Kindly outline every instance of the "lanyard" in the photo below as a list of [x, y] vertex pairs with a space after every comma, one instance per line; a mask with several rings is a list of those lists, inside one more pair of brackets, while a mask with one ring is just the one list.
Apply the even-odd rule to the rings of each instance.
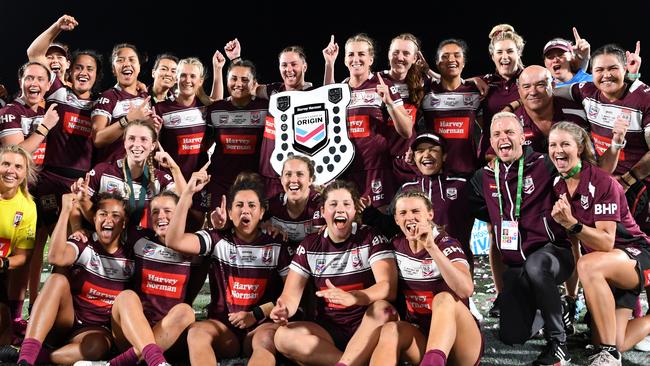
[[582, 166], [581, 160], [579, 160], [577, 165], [573, 168], [564, 176], [563, 177], [560, 173], [560, 177], [565, 180], [567, 180], [571, 178], [581, 170]]
[[136, 205], [135, 194], [133, 182], [130, 170], [128, 164], [127, 159], [124, 159], [126, 179], [130, 189], [129, 198], [129, 205], [131, 210], [130, 221], [135, 223], [139, 223], [143, 213], [145, 204], [147, 187], [149, 179], [149, 169], [145, 166], [143, 170], [143, 183], [140, 190], [139, 198]]
[[[520, 215], [520, 211], [522, 199], [523, 173], [524, 159], [523, 155], [519, 160], [518, 175], [517, 192], [516, 196], [515, 217], [514, 216], [515, 221], [519, 219]], [[501, 218], [503, 219], [502, 196], [499, 183], [499, 165], [500, 161], [497, 157], [495, 163], [495, 178], [497, 189], [497, 198], [499, 202], [499, 206]], [[506, 183], [507, 186], [507, 180]]]

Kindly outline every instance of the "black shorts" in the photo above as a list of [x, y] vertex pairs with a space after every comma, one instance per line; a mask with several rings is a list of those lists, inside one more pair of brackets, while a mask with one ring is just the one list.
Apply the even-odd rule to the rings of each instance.
[[639, 295], [644, 288], [650, 285], [650, 249], [645, 245], [637, 245], [624, 248], [619, 248], [631, 258], [637, 262], [635, 267], [639, 280], [639, 286], [634, 289], [621, 289], [612, 287], [612, 291], [614, 296], [617, 308], [623, 308], [634, 309]]

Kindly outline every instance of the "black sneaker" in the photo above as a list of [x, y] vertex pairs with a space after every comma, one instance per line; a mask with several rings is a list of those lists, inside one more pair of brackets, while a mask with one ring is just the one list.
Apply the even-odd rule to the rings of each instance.
[[561, 343], [554, 340], [550, 340], [547, 344], [545, 348], [538, 357], [533, 363], [533, 365], [540, 366], [547, 366], [566, 365], [571, 359], [567, 349], [566, 343]]
[[563, 296], [562, 301], [562, 316], [565, 332], [567, 336], [572, 335], [576, 333], [575, 324], [574, 326], [576, 311], [576, 300], [569, 296]]
[[494, 301], [492, 306], [488, 313], [490, 317], [494, 318], [498, 318], [500, 315], [500, 309], [499, 302], [499, 298], [497, 297]]
[[3, 345], [5, 346], [0, 346], [0, 363], [14, 363], [18, 360], [19, 356], [19, 348], [11, 345]]

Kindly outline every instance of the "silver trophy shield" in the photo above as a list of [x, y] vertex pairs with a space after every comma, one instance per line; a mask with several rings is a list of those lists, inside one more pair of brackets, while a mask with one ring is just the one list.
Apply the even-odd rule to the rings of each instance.
[[271, 166], [281, 176], [282, 166], [287, 157], [294, 155], [304, 155], [314, 161], [316, 173], [315, 184], [322, 185], [335, 179], [342, 174], [353, 161], [355, 152], [354, 147], [348, 136], [347, 123], [347, 110], [351, 97], [349, 86], [345, 84], [331, 84], [309, 91], [288, 91], [275, 94], [270, 97], [269, 111], [274, 118], [275, 132], [275, 143], [274, 150], [271, 156]]

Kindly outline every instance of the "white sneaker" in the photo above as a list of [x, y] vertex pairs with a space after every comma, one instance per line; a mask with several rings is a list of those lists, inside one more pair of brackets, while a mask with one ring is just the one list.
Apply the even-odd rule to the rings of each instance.
[[622, 362], [621, 358], [616, 358], [608, 352], [602, 349], [600, 352], [588, 358], [590, 362], [589, 366], [621, 366]]
[[478, 309], [475, 304], [473, 300], [473, 297], [470, 297], [469, 300], [469, 308], [472, 315], [480, 322], [482, 322], [483, 318], [483, 316]]
[[634, 349], [638, 351], [645, 352], [650, 352], [650, 335], [644, 338], [634, 346]]
[[83, 361], [78, 361], [73, 364], [73, 366], [110, 366], [109, 363], [109, 361], [91, 361], [81, 360]]

